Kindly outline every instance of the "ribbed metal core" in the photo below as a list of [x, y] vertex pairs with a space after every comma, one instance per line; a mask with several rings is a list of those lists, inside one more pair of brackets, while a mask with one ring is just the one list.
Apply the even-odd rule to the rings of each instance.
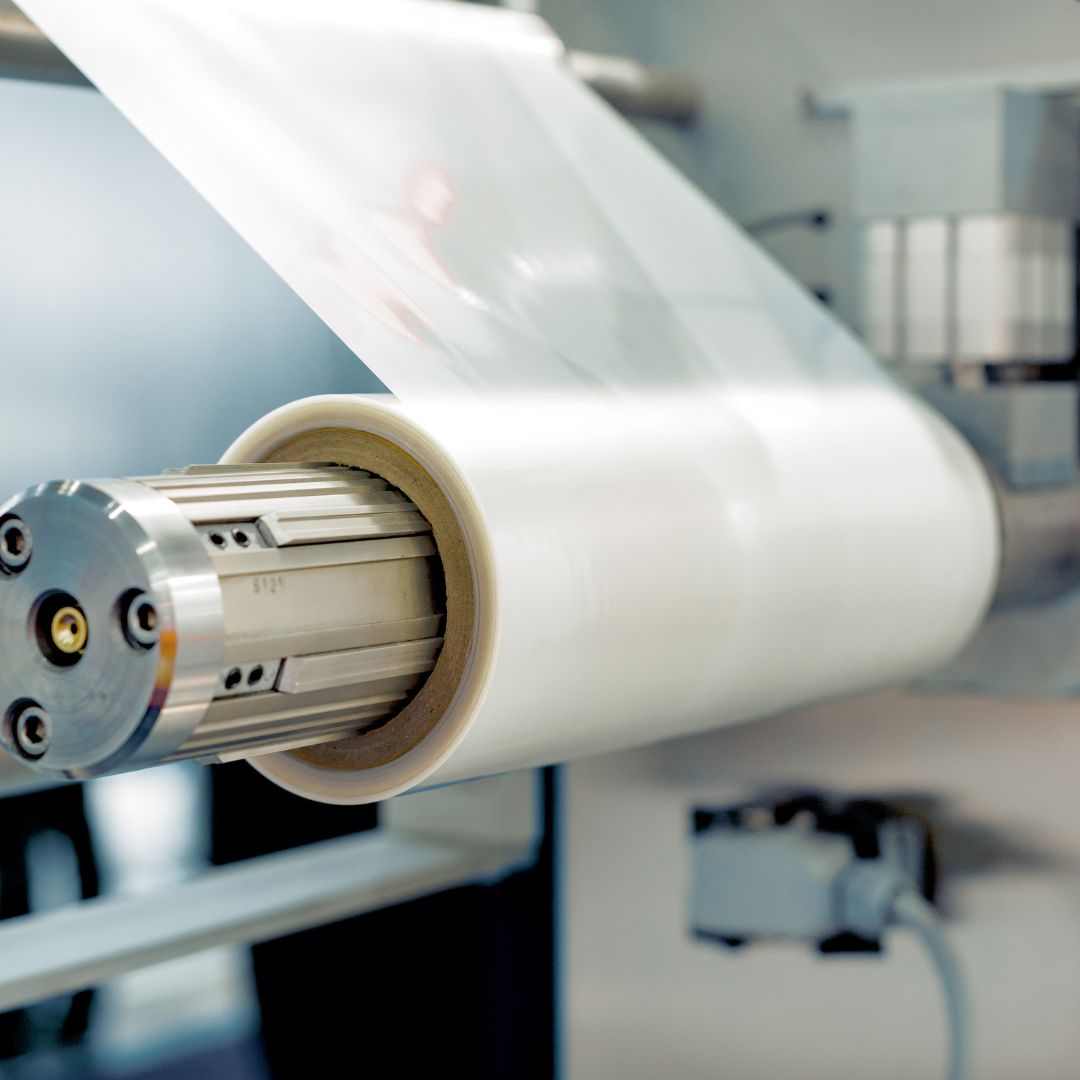
[[[428, 521], [404, 495], [370, 472], [327, 465], [306, 465], [207, 466], [125, 481], [84, 482], [33, 489], [6, 506], [0, 522], [0, 543], [31, 552], [24, 567], [15, 553], [0, 580], [0, 613], [11, 627], [32, 623], [44, 597], [62, 596], [37, 617], [40, 633], [11, 636], [16, 659], [0, 672], [0, 709], [6, 708], [5, 743], [41, 770], [83, 775], [180, 758], [226, 760], [303, 746], [382, 726], [407, 704], [436, 663], [442, 645], [445, 599], [441, 568]], [[198, 632], [187, 634], [184, 582], [200, 582]], [[183, 667], [188, 691], [181, 711], [173, 710], [175, 674]], [[107, 692], [109, 720], [99, 725], [87, 702]], [[78, 543], [63, 543], [67, 523], [78, 523]], [[30, 547], [34, 534], [48, 536], [47, 551]], [[159, 532], [172, 538], [169, 551], [156, 539]], [[43, 727], [42, 740], [28, 738]]]
[[196, 467], [142, 481], [170, 498], [191, 521], [203, 539], [222, 588], [225, 624], [225, 652], [217, 695], [191, 737], [172, 756], [223, 759], [307, 745], [374, 728], [392, 718], [414, 694], [438, 657], [443, 617], [430, 525], [405, 496], [368, 472], [325, 465]]

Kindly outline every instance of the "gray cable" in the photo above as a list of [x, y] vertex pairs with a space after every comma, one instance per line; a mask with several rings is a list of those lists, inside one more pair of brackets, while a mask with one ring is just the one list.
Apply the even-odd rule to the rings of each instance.
[[946, 937], [942, 923], [934, 907], [915, 891], [907, 890], [896, 897], [892, 904], [891, 921], [893, 925], [906, 928], [915, 933], [929, 954], [939, 977], [945, 997], [948, 1021], [950, 1056], [948, 1074], [949, 1080], [968, 1080], [970, 1063], [970, 1017], [966, 984], [957, 957]]

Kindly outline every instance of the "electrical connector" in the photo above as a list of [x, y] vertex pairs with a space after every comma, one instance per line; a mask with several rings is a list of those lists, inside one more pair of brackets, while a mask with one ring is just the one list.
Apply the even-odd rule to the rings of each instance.
[[[965, 985], [936, 911], [925, 894], [934, 877], [928, 837], [921, 823], [865, 801], [834, 806], [819, 796], [805, 796], [796, 800], [723, 809], [697, 809], [693, 819], [690, 925], [695, 936], [733, 946], [765, 938], [811, 943], [824, 952], [880, 950], [880, 940], [889, 927], [903, 927], [915, 932], [930, 954], [942, 983], [948, 1009], [951, 1051], [949, 1080], [963, 1080], [968, 1074], [968, 1015]], [[868, 843], [867, 822], [873, 823], [873, 843]]]
[[817, 942], [842, 931], [840, 879], [856, 861], [849, 838], [788, 826], [762, 829], [714, 828], [695, 837], [692, 850], [691, 926], [696, 934], [743, 942], [767, 937]]

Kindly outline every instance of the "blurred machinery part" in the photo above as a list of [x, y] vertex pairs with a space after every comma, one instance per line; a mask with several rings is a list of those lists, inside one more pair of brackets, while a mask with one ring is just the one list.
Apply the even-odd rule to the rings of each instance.
[[[1076, 695], [1078, 659], [1073, 644], [1078, 599], [1067, 583], [1075, 582], [1080, 421], [1077, 345], [1077, 229], [1080, 201], [1075, 182], [1080, 163], [1080, 72], [1074, 64], [1046, 64], [960, 75], [839, 86], [810, 98], [810, 117], [847, 116], [852, 139], [852, 208], [858, 232], [855, 271], [861, 294], [863, 335], [892, 371], [958, 426], [995, 474], [1005, 530], [1014, 534], [995, 613], [961, 654], [929, 679], [927, 685], [1002, 694]], [[1030, 569], [1040, 565], [1043, 587], [1031, 588]], [[1022, 606], [1001, 610], [1019, 596]]]
[[[1074, 346], [1074, 225], [1080, 213], [1080, 199], [1066, 181], [1080, 166], [1080, 125], [1073, 106], [1056, 98], [994, 86], [929, 88], [916, 86], [867, 93], [853, 100], [854, 211], [863, 225], [865, 321], [876, 352], [895, 362], [1060, 363], [1072, 358]], [[950, 158], [950, 169], [930, 167], [945, 154]]]
[[[756, 797], [747, 802], [728, 806], [695, 805], [691, 817], [692, 851], [696, 861], [715, 841], [747, 853], [752, 860], [758, 857], [757, 839], [766, 838], [765, 846], [773, 845], [774, 869], [799, 874], [810, 864], [846, 868], [853, 859], [883, 865], [904, 878], [925, 900], [934, 901], [937, 889], [937, 864], [930, 832], [924, 821], [879, 799], [834, 797], [815, 791], [794, 791]], [[821, 954], [878, 953], [883, 948], [879, 934], [865, 935], [838, 923], [839, 906], [828, 901], [815, 911], [812, 904], [799, 907], [800, 888], [776, 886], [763, 895], [761, 881], [744, 880], [737, 874], [725, 874], [720, 882], [691, 892], [691, 929], [700, 937], [736, 948], [757, 938], [811, 938]], [[795, 853], [810, 835], [818, 850], [811, 864], [788, 863], [782, 852]], [[709, 928], [716, 922], [725, 923], [729, 933], [719, 934]], [[728, 904], [725, 916], [717, 918], [713, 904]], [[694, 882], [706, 884], [706, 874]]]
[[969, 1076], [970, 1030], [968, 995], [963, 975], [936, 909], [926, 897], [932, 883], [927, 836], [921, 823], [864, 800], [836, 805], [814, 795], [738, 807], [695, 809], [691, 842], [690, 929], [697, 937], [735, 946], [768, 939], [815, 944], [821, 952], [879, 951], [881, 937], [892, 927], [912, 930], [926, 949], [939, 976], [946, 1002], [950, 1040], [949, 1080], [964, 1080]]
[[88, 86], [88, 82], [78, 69], [70, 62], [10, 0], [0, 0], [0, 77], [29, 79], [39, 81]]
[[654, 65], [648, 65], [632, 59], [578, 50], [567, 50], [566, 61], [571, 70], [618, 111], [629, 116], [659, 120], [681, 125], [690, 124], [696, 119], [700, 106], [700, 95], [697, 87], [691, 80]]
[[[629, 58], [579, 50], [567, 50], [565, 60], [570, 69], [613, 107], [626, 115], [684, 125], [693, 123], [700, 109], [700, 93], [692, 81], [676, 73]], [[93, 86], [75, 65], [9, 0], [0, 0], [0, 78], [17, 78], [89, 87]]]
[[1080, 203], [1074, 180], [1080, 168], [1080, 115], [1069, 96], [987, 79], [981, 82], [919, 83], [844, 91], [834, 96], [850, 110], [854, 160], [853, 210], [860, 228], [859, 270], [864, 334], [872, 349], [956, 423], [1012, 488], [1070, 486], [1077, 478], [1076, 295], [1076, 232]]
[[537, 775], [525, 772], [413, 797], [407, 807], [389, 809], [378, 829], [251, 859], [140, 895], [107, 897], [85, 905], [16, 918], [0, 924], [0, 944], [6, 959], [0, 978], [0, 1011], [85, 987], [121, 973], [219, 945], [257, 942], [468, 884], [495, 884], [533, 862], [540, 839], [542, 804]]

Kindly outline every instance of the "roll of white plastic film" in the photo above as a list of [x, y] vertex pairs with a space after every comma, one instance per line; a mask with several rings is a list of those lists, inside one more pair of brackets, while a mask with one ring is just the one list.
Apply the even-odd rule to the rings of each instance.
[[478, 602], [469, 663], [439, 724], [428, 739], [388, 765], [352, 771], [339, 745], [312, 755], [282, 754], [253, 759], [258, 768], [289, 788], [330, 800], [384, 797], [428, 777], [451, 780], [639, 744], [758, 716], [831, 695], [900, 680], [933, 667], [962, 644], [979, 623], [994, 575], [994, 508], [978, 464], [950, 429], [885, 386], [833, 387], [810, 383], [797, 388], [737, 391], [733, 388], [626, 395], [586, 392], [401, 404], [365, 397], [318, 398], [288, 406], [260, 422], [230, 449], [229, 461], [261, 460], [304, 433], [358, 428], [404, 449], [443, 490], [465, 534]]
[[253, 759], [274, 780], [308, 796], [345, 803], [383, 798], [421, 783], [453, 780], [669, 738], [928, 672], [960, 648], [980, 624], [995, 584], [999, 560], [995, 498], [976, 456], [942, 420], [896, 386], [853, 337], [584, 87], [563, 64], [560, 44], [536, 18], [428, 2], [193, 0], [21, 0], [21, 6], [386, 384], [398, 398], [331, 397], [301, 401], [263, 419], [228, 451], [228, 463], [320, 461], [372, 470], [402, 492], [431, 524], [447, 577], [446, 637], [421, 735], [372, 758], [347, 738]]

